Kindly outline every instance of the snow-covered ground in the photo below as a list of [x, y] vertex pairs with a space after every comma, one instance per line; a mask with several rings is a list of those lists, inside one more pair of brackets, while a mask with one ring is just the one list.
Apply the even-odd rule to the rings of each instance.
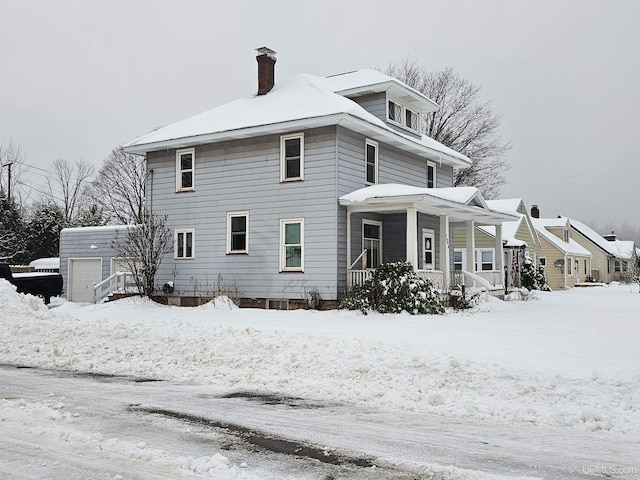
[[[0, 363], [151, 378], [220, 387], [237, 391], [280, 395], [352, 405], [386, 412], [425, 413], [447, 418], [503, 425], [583, 432], [600, 432], [627, 436], [635, 442], [640, 436], [640, 297], [637, 286], [615, 285], [548, 293], [538, 292], [530, 300], [504, 302], [490, 298], [470, 312], [452, 312], [439, 316], [384, 315], [339, 311], [270, 311], [235, 308], [224, 302], [192, 308], [167, 307], [136, 298], [98, 305], [82, 305], [62, 302], [50, 311], [33, 297], [16, 294], [11, 285], [0, 279]], [[57, 416], [56, 405], [31, 405], [23, 399], [4, 399], [0, 390], [0, 433], [3, 418], [15, 418], [28, 410], [35, 416]], [[223, 456], [198, 460], [232, 472]], [[125, 448], [121, 445], [104, 444], [105, 448]]]

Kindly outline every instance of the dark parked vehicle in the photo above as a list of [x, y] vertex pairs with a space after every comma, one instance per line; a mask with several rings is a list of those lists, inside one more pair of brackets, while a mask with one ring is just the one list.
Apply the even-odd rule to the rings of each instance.
[[44, 273], [36, 272], [13, 274], [12, 273], [8, 264], [0, 261], [0, 278], [4, 278], [17, 287], [17, 291], [21, 293], [27, 293], [42, 297], [48, 305], [52, 296], [57, 296], [62, 293], [63, 283], [63, 279], [61, 275], [56, 273]]

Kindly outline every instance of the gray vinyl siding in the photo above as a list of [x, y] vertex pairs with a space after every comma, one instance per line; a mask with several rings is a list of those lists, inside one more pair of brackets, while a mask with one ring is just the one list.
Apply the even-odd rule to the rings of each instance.
[[[148, 153], [148, 168], [154, 170], [152, 200], [154, 211], [168, 214], [171, 229], [195, 229], [195, 259], [174, 259], [173, 251], [166, 256], [158, 276], [158, 284], [174, 279], [177, 293], [181, 295], [203, 295], [213, 290], [220, 274], [225, 283], [237, 285], [240, 297], [303, 299], [309, 290], [318, 290], [323, 299], [335, 299], [337, 292], [336, 230], [337, 222], [335, 126], [305, 131], [304, 181], [280, 183], [280, 134], [199, 146], [195, 148], [195, 191], [175, 193], [175, 150]], [[304, 218], [304, 272], [279, 273], [280, 219]], [[226, 255], [227, 212], [249, 211], [249, 254]]]
[[386, 95], [383, 91], [382, 93], [377, 93], [350, 98], [364, 108], [368, 112], [384, 122], [387, 122], [387, 116]]

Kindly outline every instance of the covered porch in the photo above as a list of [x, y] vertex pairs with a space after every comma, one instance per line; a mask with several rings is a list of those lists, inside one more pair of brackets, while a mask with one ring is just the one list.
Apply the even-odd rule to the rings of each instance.
[[[490, 289], [502, 288], [504, 273], [501, 227], [502, 221], [512, 219], [510, 215], [490, 210], [479, 191], [472, 187], [444, 188], [424, 188], [393, 184], [370, 186], [340, 197], [339, 204], [346, 207], [346, 237], [347, 247], [346, 270], [348, 287], [363, 283], [381, 263], [403, 261], [410, 262], [419, 276], [429, 279], [437, 289], [444, 291], [455, 285], [480, 286]], [[493, 225], [496, 229], [495, 253], [493, 267], [490, 271], [476, 268], [477, 259], [470, 255], [462, 264], [454, 262], [453, 225], [464, 225], [467, 245], [475, 245], [475, 225]]]

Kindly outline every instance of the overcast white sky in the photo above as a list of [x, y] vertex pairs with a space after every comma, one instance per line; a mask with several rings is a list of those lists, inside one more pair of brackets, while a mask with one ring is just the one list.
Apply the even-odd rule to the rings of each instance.
[[[267, 46], [277, 51], [276, 81], [301, 73], [328, 75], [360, 68], [383, 68], [391, 62], [408, 58], [429, 69], [452, 68], [482, 88], [482, 95], [502, 117], [502, 136], [514, 145], [507, 158], [512, 167], [502, 190], [502, 198], [522, 197], [528, 205], [539, 204], [543, 216], [566, 215], [598, 226], [610, 222], [637, 225], [640, 200], [640, 136], [637, 131], [640, 94], [640, 1], [493, 0], [489, 1], [324, 0], [311, 2], [272, 0], [241, 1], [149, 0], [0, 0], [0, 144], [11, 139], [22, 147], [28, 164], [47, 169], [56, 158], [84, 159], [99, 166], [112, 148], [148, 132], [257, 90], [255, 47]], [[32, 168], [22, 179], [35, 185], [44, 184], [43, 172]]]

